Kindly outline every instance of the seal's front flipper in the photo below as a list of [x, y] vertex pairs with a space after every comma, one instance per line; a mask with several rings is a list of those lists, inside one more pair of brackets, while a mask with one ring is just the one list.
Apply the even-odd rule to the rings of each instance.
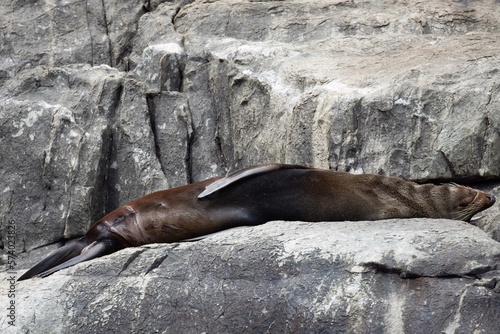
[[310, 167], [301, 166], [299, 165], [279, 164], [273, 163], [275, 164], [268, 164], [255, 166], [240, 170], [228, 175], [228, 176], [218, 179], [206, 186], [205, 190], [197, 196], [200, 199], [205, 198], [214, 193], [234, 183], [248, 178], [267, 173], [274, 171], [288, 169], [310, 169]]
[[48, 270], [41, 272], [38, 276], [44, 277], [48, 276], [53, 273], [60, 270], [74, 265], [79, 263], [99, 257], [105, 255], [109, 254], [117, 250], [116, 245], [114, 241], [110, 239], [104, 239], [106, 240], [95, 241], [93, 242], [82, 250], [81, 254], [71, 259]]
[[17, 280], [19, 281], [24, 280], [30, 278], [50, 269], [75, 257], [78, 256], [87, 245], [86, 239], [82, 238], [71, 242], [51, 253], [48, 257], [41, 261], [26, 272]]

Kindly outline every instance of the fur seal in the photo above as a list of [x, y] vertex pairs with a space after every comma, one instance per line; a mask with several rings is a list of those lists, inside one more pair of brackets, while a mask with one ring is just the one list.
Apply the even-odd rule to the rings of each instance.
[[114, 252], [123, 248], [153, 243], [177, 242], [240, 226], [262, 224], [272, 220], [298, 221], [351, 221], [417, 217], [442, 218], [470, 221], [472, 216], [494, 204], [496, 198], [481, 191], [454, 184], [435, 185], [431, 184], [419, 184], [398, 178], [367, 174], [361, 175], [318, 169], [295, 165], [269, 164], [247, 168], [221, 178], [216, 178], [162, 191], [152, 193], [122, 206], [111, 212], [93, 225], [84, 236], [60, 248], [26, 272], [19, 280], [40, 276], [44, 277], [69, 266]]

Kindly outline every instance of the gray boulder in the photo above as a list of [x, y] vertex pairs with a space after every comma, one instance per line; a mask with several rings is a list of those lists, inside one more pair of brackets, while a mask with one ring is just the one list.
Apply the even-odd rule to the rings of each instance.
[[[120, 205], [151, 192], [216, 176], [255, 164], [271, 162], [296, 163], [357, 173], [378, 173], [421, 181], [466, 183], [500, 196], [498, 182], [500, 175], [500, 2], [491, 0], [418, 2], [410, 1], [236, 1], [144, 0], [75, 2], [11, 0], [0, 3], [0, 153], [3, 158], [0, 173], [0, 263], [7, 273], [11, 246], [15, 254], [19, 273], [71, 238], [81, 236], [95, 221]], [[490, 333], [499, 319], [496, 251], [481, 259], [454, 256], [457, 245], [472, 245], [478, 249], [497, 249], [500, 238], [500, 208], [495, 205], [471, 226], [453, 222], [473, 239], [447, 243], [451, 251], [423, 262], [400, 257], [393, 260], [383, 242], [372, 245], [373, 254], [386, 254], [371, 265], [347, 255], [333, 261], [334, 254], [368, 254], [361, 249], [331, 247], [326, 260], [317, 254], [288, 262], [277, 258], [283, 247], [268, 226], [247, 229], [256, 233], [251, 252], [237, 241], [245, 239], [242, 231], [228, 232], [199, 243], [147, 247], [129, 250], [70, 269], [49, 278], [19, 284], [19, 329], [35, 331], [69, 328], [83, 333], [110, 329], [161, 331], [181, 322], [186, 331], [227, 332], [235, 328], [248, 331], [310, 331], [345, 332], [403, 332]], [[172, 283], [154, 275], [170, 261], [168, 255], [183, 250], [190, 254], [212, 254], [217, 267], [240, 264], [249, 271], [242, 274], [225, 269], [212, 272], [200, 261], [168, 269], [200, 285], [186, 288], [179, 277]], [[442, 237], [459, 233], [445, 223], [431, 229], [420, 249], [426, 254], [442, 244]], [[127, 274], [139, 257], [159, 258], [134, 277]], [[125, 297], [104, 273], [128, 264], [118, 279]], [[404, 238], [417, 238], [406, 221], [396, 223]], [[214, 291], [208, 300], [213, 309], [200, 309], [204, 288]], [[168, 299], [155, 304], [158, 292], [170, 287]], [[314, 232], [305, 224], [297, 224], [301, 237]], [[15, 226], [15, 245], [9, 243], [10, 226]], [[311, 244], [297, 241], [305, 255]], [[235, 243], [227, 254], [218, 246]], [[89, 324], [89, 314], [104, 314]], [[268, 261], [252, 259], [254, 251]], [[374, 234], [380, 224], [368, 223]], [[334, 272], [321, 271], [325, 262]], [[305, 275], [306, 270], [319, 274], [315, 278]]]
[[[1, 50], [1, 156], [9, 157], [0, 172], [2, 186], [0, 209], [4, 217], [0, 233], [5, 236], [7, 221], [18, 220], [18, 252], [78, 236], [105, 213], [148, 192], [204, 179], [254, 164], [272, 162], [298, 163], [345, 171], [384, 174], [425, 181], [492, 182], [498, 178], [499, 97], [498, 80], [500, 19], [494, 9], [500, 5], [486, 1], [423, 4], [410, 2], [355, 3], [350, 1], [272, 2], [128, 1], [91, 6], [13, 2], [0, 5], [0, 12], [8, 24], [2, 28], [5, 43]], [[488, 223], [488, 232], [497, 236], [498, 225]]]
[[[368, 222], [327, 222], [321, 223], [273, 222], [260, 226], [225, 231], [197, 242], [129, 248], [114, 254], [63, 270], [43, 279], [37, 278], [17, 283], [17, 329], [27, 333], [101, 333], [105, 332], [220, 333], [390, 333], [495, 333], [500, 325], [500, 272], [496, 266], [500, 258], [500, 244], [475, 227], [463, 222], [444, 220], [409, 219]], [[4, 321], [1, 333], [8, 333], [10, 329]], [[6, 295], [2, 292], [0, 300], [4, 306], [7, 302]]]

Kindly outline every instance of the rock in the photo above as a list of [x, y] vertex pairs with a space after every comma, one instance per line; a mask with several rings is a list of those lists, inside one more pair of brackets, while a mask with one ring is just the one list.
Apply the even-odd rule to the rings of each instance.
[[[162, 94], [148, 95], [148, 104], [151, 114], [153, 133], [155, 137], [155, 142], [157, 153], [164, 175], [170, 175], [175, 176], [170, 186], [180, 186], [191, 182], [191, 177], [190, 163], [191, 157], [191, 149], [193, 137], [193, 125], [188, 102], [184, 94], [176, 92], [163, 92]], [[161, 110], [162, 112], [155, 113]]]
[[[81, 236], [95, 221], [118, 206], [153, 191], [221, 175], [251, 165], [270, 162], [297, 163], [357, 173], [379, 173], [421, 181], [466, 183], [499, 195], [500, 161], [500, 43], [500, 3], [491, 0], [418, 2], [408, 1], [255, 1], [130, 0], [68, 4], [60, 1], [10, 1], [0, 3], [0, 36], [0, 154], [4, 158], [0, 172], [0, 265], [7, 268], [10, 226], [15, 226], [15, 251], [19, 265], [26, 267], [68, 239]], [[490, 291], [499, 291], [496, 274], [484, 279], [441, 277], [443, 284], [436, 287], [429, 283], [441, 268], [451, 268], [444, 256], [408, 271], [393, 264], [366, 266], [353, 263], [352, 274], [374, 289], [380, 286], [394, 303], [388, 305], [383, 293], [370, 294], [364, 290], [349, 310], [358, 314], [348, 319], [344, 308], [322, 327], [335, 332], [365, 327], [363, 319], [372, 320], [371, 332], [382, 331], [382, 322], [394, 333], [404, 324], [406, 333], [428, 328], [430, 332], [473, 332], [480, 316], [472, 304], [491, 300]], [[216, 296], [217, 308], [204, 314], [192, 311], [197, 321], [182, 320], [189, 328], [223, 332], [236, 327], [230, 319], [225, 330], [213, 319], [217, 310], [233, 320], [245, 309], [259, 319], [272, 312], [265, 328], [247, 323], [248, 329], [302, 331], [297, 324], [324, 321], [313, 305], [334, 305], [337, 300], [350, 299], [348, 286], [329, 299], [308, 300], [313, 290], [301, 289], [308, 277], [298, 275], [292, 292], [306, 301], [264, 294], [269, 285], [255, 281], [252, 289], [278, 301], [264, 309], [250, 294], [233, 310], [223, 301], [222, 282]], [[474, 223], [495, 240], [500, 241], [499, 209], [495, 205]], [[436, 298], [435, 310], [459, 309], [452, 316], [434, 320], [432, 313], [416, 307], [424, 304], [427, 298]], [[39, 282], [41, 290], [61, 294], [70, 284], [58, 281], [53, 290]], [[56, 307], [78, 313], [83, 304], [63, 301]], [[457, 305], [456, 294], [441, 294], [443, 286], [463, 292]], [[36, 328], [67, 328], [54, 319]], [[67, 322], [72, 315], [65, 312], [48, 316]], [[387, 316], [378, 319], [373, 310], [380, 305]], [[120, 308], [119, 319], [135, 316]], [[170, 310], [178, 300], [159, 305]], [[171, 315], [161, 326], [179, 321]], [[79, 318], [69, 328], [77, 328], [85, 321]], [[307, 267], [324, 263], [314, 257]], [[488, 318], [496, 309], [489, 306], [484, 317]], [[401, 285], [397, 275], [409, 275]], [[461, 284], [478, 283], [464, 290]], [[425, 245], [431, 249], [439, 238]], [[394, 286], [404, 298], [396, 298]], [[152, 307], [149, 300], [139, 307]], [[194, 269], [193, 278], [203, 272]], [[481, 247], [491, 244], [481, 239]], [[406, 302], [417, 299], [416, 306]]]
[[[86, 7], [17, 2], [0, 5], [7, 22], [22, 21], [2, 27], [6, 43], [2, 49], [1, 80], [3, 156], [13, 156], [2, 171], [2, 209], [4, 221], [18, 220], [18, 250], [26, 250], [82, 234], [92, 223], [117, 206], [152, 191], [204, 179], [258, 163], [287, 162], [354, 172], [379, 173], [419, 180], [484, 182], [498, 179], [499, 103], [498, 50], [499, 19], [489, 8], [498, 4], [441, 2], [434, 4], [394, 3], [372, 4], [347, 1], [325, 2], [149, 2], [132, 0], [118, 4], [97, 4], [86, 12]], [[20, 41], [38, 39], [37, 45], [11, 43], [15, 39]], [[20, 132], [25, 119], [31, 125], [29, 134]], [[496, 226], [489, 231], [498, 234]]]
[[[261, 226], [225, 231], [197, 242], [129, 248], [109, 256], [83, 263], [56, 273], [44, 279], [37, 278], [17, 283], [17, 327], [24, 332], [36, 333], [78, 331], [89, 333], [116, 332], [174, 332], [193, 333], [206, 332], [229, 333], [237, 329], [250, 332], [308, 332], [433, 333], [494, 333], [499, 325], [500, 294], [493, 288], [500, 279], [499, 271], [494, 269], [500, 257], [500, 245], [479, 229], [466, 223], [446, 220], [407, 219], [370, 222], [327, 222], [323, 223], [273, 222]], [[1, 304], [6, 305], [6, 293], [0, 293]], [[2, 322], [2, 332], [6, 333], [7, 325]]]
[[[385, 173], [420, 179], [451, 178], [478, 178], [498, 175], [497, 152], [492, 146], [498, 133], [498, 121], [492, 100], [498, 100], [496, 74], [498, 44], [492, 39], [499, 31], [498, 17], [492, 16], [488, 6], [451, 3], [428, 7], [408, 3], [379, 6], [340, 1], [336, 2], [280, 3], [196, 3], [181, 9], [175, 20], [177, 31], [185, 35], [186, 48], [209, 52], [220, 62], [232, 65], [216, 76], [224, 78], [238, 76], [239, 88], [248, 82], [251, 101], [262, 101], [258, 107], [243, 109], [245, 102], [228, 99], [227, 110], [243, 110], [222, 123], [238, 125], [224, 134], [234, 146], [242, 145], [242, 149], [224, 155], [238, 162], [245, 151], [259, 150], [262, 160], [279, 157], [288, 162], [297, 162], [360, 172]], [[262, 125], [240, 137], [240, 117], [251, 124], [262, 119]], [[269, 140], [265, 133], [269, 133], [278, 140]], [[478, 41], [489, 46], [478, 49]], [[246, 29], [235, 29], [236, 23]], [[244, 97], [245, 93], [240, 91], [237, 96]], [[251, 144], [244, 141], [253, 137]], [[255, 90], [255, 81], [261, 88]], [[268, 113], [269, 109], [281, 112]]]
[[163, 44], [155, 45], [145, 48], [143, 54], [143, 62], [136, 68], [136, 72], [148, 85], [147, 93], [160, 93], [163, 91], [181, 91], [182, 78], [181, 75], [183, 68], [184, 62], [182, 58], [185, 56], [184, 51], [180, 45], [173, 43], [168, 44]]
[[[50, 243], [84, 234], [90, 225], [119, 204], [159, 188], [168, 188], [168, 183], [155, 156], [155, 146], [146, 97], [138, 98], [134, 92], [144, 89], [142, 84], [124, 77], [123, 73], [106, 66], [105, 67], [77, 66], [53, 69], [39, 68], [24, 72], [15, 79], [23, 81], [3, 98], [1, 117], [3, 139], [9, 138], [12, 144], [3, 146], [5, 156], [9, 156], [2, 170], [3, 189], [1, 207], [8, 220], [17, 222], [17, 247], [28, 250]], [[6, 86], [10, 88], [10, 80]]]

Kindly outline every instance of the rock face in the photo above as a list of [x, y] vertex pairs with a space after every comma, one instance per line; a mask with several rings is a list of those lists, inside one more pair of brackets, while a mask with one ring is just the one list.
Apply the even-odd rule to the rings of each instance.
[[440, 220], [411, 219], [368, 222], [302, 223], [298, 222], [273, 222], [262, 226], [226, 231], [198, 242], [130, 248], [106, 257], [78, 265], [43, 279], [37, 278], [18, 283], [18, 325], [21, 332], [46, 333], [80, 332], [85, 333], [119, 332], [128, 333], [234, 333], [235, 329], [243, 333], [494, 333], [500, 324], [500, 271], [494, 269], [500, 258], [500, 244], [475, 227], [463, 222]]
[[[18, 257], [18, 269], [24, 269], [56, 247], [60, 241], [82, 235], [92, 223], [117, 206], [152, 191], [185, 184], [258, 163], [275, 162], [297, 163], [358, 173], [378, 173], [424, 181], [467, 182], [500, 196], [500, 2], [492, 0], [415, 2], [411, 1], [187, 1], [138, 0], [69, 2], [65, 1], [11, 1], [0, 3], [0, 148], [3, 159], [0, 171], [0, 228], [2, 260], [7, 263], [9, 246], [13, 246]], [[281, 310], [282, 317], [274, 316], [276, 327], [268, 323], [269, 332], [284, 328], [290, 332], [302, 330], [297, 326], [313, 320], [324, 324], [327, 331], [340, 332], [369, 320], [381, 327], [389, 325], [389, 319], [398, 319], [408, 333], [430, 323], [431, 313], [402, 316], [398, 307], [387, 308], [388, 319], [371, 317], [369, 309], [378, 308], [384, 292], [364, 293], [359, 319], [331, 313], [338, 298], [350, 298], [348, 289], [332, 291], [331, 303], [308, 300], [325, 308], [299, 316], [287, 316], [302, 303], [281, 297], [279, 306], [265, 306]], [[461, 332], [466, 323], [479, 324], [487, 312], [496, 312], [492, 306], [483, 312], [477, 306], [460, 313], [456, 323], [448, 318], [432, 331]], [[400, 272], [378, 270], [376, 265], [366, 273], [333, 272], [344, 281], [368, 276], [369, 285], [377, 285]], [[489, 209], [476, 225], [496, 240], [500, 241], [500, 213], [497, 206]], [[237, 305], [219, 301], [227, 320], [243, 311], [260, 312], [257, 299], [247, 298]], [[286, 287], [277, 287], [268, 297], [291, 293], [305, 296], [312, 291], [311, 285], [299, 293], [304, 275]], [[199, 316], [197, 321], [181, 318], [194, 331], [225, 331], [215, 325], [207, 326], [207, 317]], [[408, 285], [398, 287], [407, 302], [421, 289], [434, 297], [430, 287]], [[26, 328], [42, 328], [41, 323], [51, 324], [50, 316], [37, 315]], [[441, 281], [443, 274], [431, 281], [457, 288], [467, 278]], [[201, 275], [196, 264], [183, 268], [185, 275]], [[477, 303], [499, 299], [478, 296], [485, 287], [475, 287]], [[129, 289], [147, 294], [139, 281], [130, 281]], [[15, 226], [15, 245], [8, 244], [9, 226]], [[54, 295], [60, 295], [59, 288], [36, 283]], [[428, 266], [447, 266], [441, 256]], [[60, 302], [71, 308], [79, 308], [77, 300]], [[319, 266], [322, 262], [314, 257], [307, 266]], [[270, 258], [267, 267], [277, 267], [276, 258]], [[461, 305], [469, 301], [469, 295], [460, 295]], [[450, 302], [445, 295], [440, 295], [439, 303]], [[162, 251], [165, 257], [171, 246], [162, 246]], [[238, 322], [225, 322], [229, 329]], [[69, 275], [65, 284], [75, 284]], [[173, 309], [177, 302], [165, 301]], [[490, 243], [482, 239], [481, 248]], [[468, 265], [465, 259], [456, 263]]]

